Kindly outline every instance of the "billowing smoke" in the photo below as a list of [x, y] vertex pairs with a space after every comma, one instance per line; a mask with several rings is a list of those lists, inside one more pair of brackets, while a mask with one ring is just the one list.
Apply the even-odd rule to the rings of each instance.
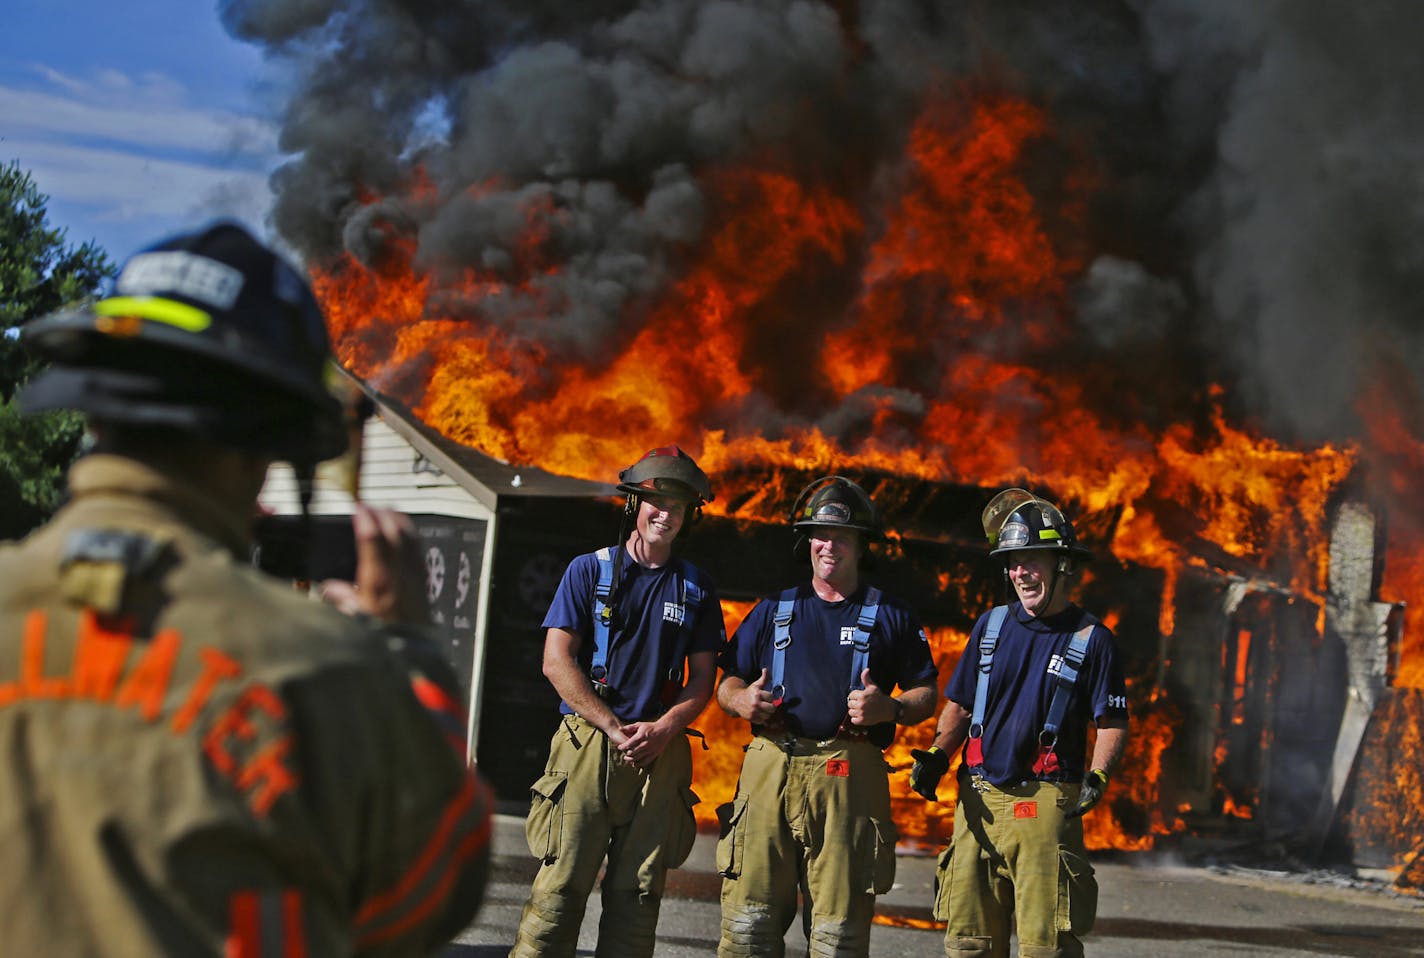
[[[1067, 376], [1090, 377], [1126, 416], [1148, 416], [1165, 390], [1192, 397], [1211, 381], [1227, 384], [1227, 401], [1292, 439], [1345, 437], [1357, 428], [1351, 405], [1382, 356], [1411, 371], [1420, 361], [1419, 294], [1424, 291], [1424, 61], [1415, 48], [1416, 6], [1407, 2], [1183, 0], [648, 0], [644, 3], [430, 0], [220, 0], [225, 25], [290, 64], [298, 79], [284, 118], [282, 145], [293, 157], [275, 178], [275, 228], [312, 262], [347, 253], [378, 267], [393, 241], [414, 243], [414, 264], [454, 291], [471, 271], [499, 280], [497, 294], [442, 304], [454, 314], [538, 340], [555, 362], [596, 364], [615, 352], [692, 260], [718, 210], [709, 177], [747, 162], [833, 191], [871, 216], [902, 174], [907, 135], [928, 98], [1001, 89], [1043, 106], [1055, 128], [1023, 177], [1051, 209], [1069, 155], [1097, 176], [1085, 218], [1050, 229], [1054, 243], [1081, 262], [1054, 354]], [[819, 278], [779, 292], [796, 329], [759, 334], [768, 380], [805, 374], [786, 361], [789, 346], [833, 329], [855, 292]], [[826, 428], [865, 417], [854, 407], [892, 404], [912, 417], [921, 404], [910, 373], [819, 418]], [[746, 400], [769, 416], [794, 405], [794, 388]], [[1008, 357], [1018, 345], [1004, 338], [975, 345]], [[924, 354], [963, 346], [926, 337]], [[945, 298], [926, 308], [953, 311]]]

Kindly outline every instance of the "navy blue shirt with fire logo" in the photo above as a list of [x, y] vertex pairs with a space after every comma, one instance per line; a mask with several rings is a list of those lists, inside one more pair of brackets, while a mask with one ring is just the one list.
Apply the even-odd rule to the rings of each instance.
[[[994, 785], [1007, 786], [1034, 779], [1078, 782], [1085, 774], [1088, 722], [1108, 718], [1128, 718], [1126, 688], [1111, 630], [1100, 623], [1095, 624], [1059, 731], [1055, 750], [1060, 764], [1056, 772], [1036, 774], [1032, 770], [1039, 753], [1039, 743], [1064, 655], [1076, 631], [1087, 624], [1086, 613], [1075, 605], [1043, 620], [1026, 614], [1018, 601], [1006, 613], [993, 653], [981, 742], [984, 759], [982, 776]], [[990, 613], [984, 613], [976, 623], [944, 694], [972, 715], [980, 657], [980, 642]]]
[[[615, 592], [609, 600], [615, 611], [610, 622], [606, 667], [607, 694], [604, 701], [623, 723], [654, 720], [663, 710], [667, 680], [685, 676], [685, 657], [697, 652], [718, 652], [725, 643], [725, 627], [718, 595], [709, 575], [699, 569], [689, 574], [690, 564], [676, 557], [657, 569], [640, 566], [621, 545], [612, 551], [622, 566]], [[596, 552], [575, 557], [566, 570], [541, 627], [563, 629], [579, 636], [578, 660], [586, 674], [591, 670], [595, 646], [594, 607], [600, 568]], [[689, 608], [683, 583], [690, 574], [703, 593], [695, 609]], [[560, 713], [573, 714], [568, 704], [561, 702]]]
[[[847, 697], [852, 688], [853, 641], [858, 617], [869, 586], [864, 585], [854, 594], [836, 603], [820, 599], [808, 583], [796, 589], [789, 643], [784, 658], [784, 702], [779, 718], [790, 733], [818, 740], [832, 739], [847, 716]], [[899, 600], [882, 594], [870, 638], [868, 662], [873, 683], [884, 692], [934, 684], [937, 675], [927, 638], [916, 616]], [[765, 668], [773, 676], [775, 617], [780, 595], [764, 598], [750, 611], [732, 637], [718, 663], [724, 672], [753, 684]], [[872, 736], [883, 748], [894, 735], [893, 724], [887, 723]]]

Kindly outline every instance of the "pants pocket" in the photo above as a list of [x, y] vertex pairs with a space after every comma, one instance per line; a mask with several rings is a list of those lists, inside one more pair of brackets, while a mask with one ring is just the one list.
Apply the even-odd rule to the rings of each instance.
[[718, 873], [724, 877], [736, 879], [740, 876], [744, 858], [745, 836], [742, 826], [742, 819], [746, 811], [747, 801], [746, 797], [738, 797], [731, 803], [727, 803], [718, 807], [717, 812], [719, 823], [719, 838], [716, 850], [716, 868]]
[[669, 831], [665, 846], [665, 860], [667, 868], [677, 868], [686, 861], [695, 843], [697, 828], [694, 807], [701, 802], [699, 797], [691, 788], [683, 787], [681, 791], [681, 801], [675, 805], [670, 816]]
[[526, 823], [526, 838], [531, 855], [547, 864], [556, 861], [559, 856], [562, 837], [563, 801], [567, 777], [565, 772], [548, 772], [531, 786], [531, 807]]
[[866, 892], [877, 895], [887, 893], [893, 886], [896, 870], [895, 850], [898, 839], [898, 831], [893, 821], [867, 818], [856, 824], [857, 838], [855, 845], [855, 861], [863, 878], [857, 884]]
[[954, 846], [953, 842], [945, 847], [938, 856], [934, 876], [934, 893], [932, 911], [932, 918], [937, 921], [947, 921], [950, 915], [950, 897], [951, 871]]
[[1059, 847], [1059, 889], [1057, 918], [1058, 930], [1080, 936], [1091, 931], [1095, 921], [1098, 901], [1098, 886], [1091, 863], [1086, 856], [1068, 848]]

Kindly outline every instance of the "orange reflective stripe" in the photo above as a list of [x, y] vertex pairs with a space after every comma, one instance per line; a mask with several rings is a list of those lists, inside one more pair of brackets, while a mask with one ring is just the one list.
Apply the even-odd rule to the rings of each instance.
[[301, 894], [296, 891], [288, 891], [283, 894], [282, 904], [284, 936], [282, 958], [306, 958], [305, 933], [303, 919]]
[[225, 958], [307, 958], [301, 893], [295, 890], [284, 890], [277, 892], [243, 891], [232, 894], [229, 905], [229, 931], [224, 950]]
[[[396, 938], [425, 920], [446, 901], [466, 862], [488, 847], [492, 830], [488, 790], [471, 772], [467, 772], [463, 787], [447, 807], [438, 826], [413, 864], [389, 891], [372, 897], [359, 909], [356, 919], [359, 946], [369, 946]], [[404, 913], [395, 913], [404, 907]]]
[[225, 947], [225, 958], [261, 958], [261, 934], [260, 907], [257, 894], [253, 892], [238, 892], [230, 898], [229, 933]]
[[457, 701], [435, 682], [423, 677], [414, 677], [411, 683], [417, 697], [422, 704], [429, 710], [452, 715], [458, 718], [463, 718], [462, 712]]
[[412, 678], [411, 683], [413, 692], [424, 707], [434, 716], [454, 751], [463, 759], [467, 750], [467, 743], [465, 725], [465, 716], [459, 702], [436, 683], [426, 678], [417, 676]]

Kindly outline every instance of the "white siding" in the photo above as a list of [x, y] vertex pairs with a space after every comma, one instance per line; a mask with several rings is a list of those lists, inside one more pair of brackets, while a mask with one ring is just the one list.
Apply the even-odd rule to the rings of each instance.
[[[369, 418], [364, 428], [360, 488], [361, 500], [372, 505], [388, 507], [412, 514], [431, 514], [490, 520], [493, 513], [450, 478], [437, 469], [413, 447], [389, 427], [378, 414]], [[353, 503], [335, 467], [328, 462], [318, 469], [312, 512], [319, 515], [350, 514]], [[280, 514], [295, 514], [298, 510], [298, 499], [291, 467], [278, 463], [270, 470], [259, 500], [264, 507]]]

